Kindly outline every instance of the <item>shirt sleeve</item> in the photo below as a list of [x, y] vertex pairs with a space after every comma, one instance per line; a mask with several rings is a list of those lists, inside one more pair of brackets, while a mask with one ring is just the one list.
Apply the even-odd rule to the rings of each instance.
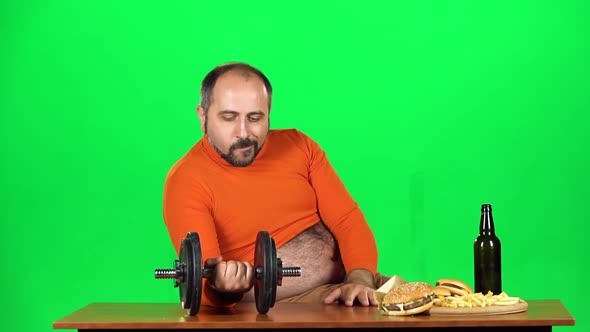
[[[173, 245], [176, 251], [179, 256], [181, 243], [183, 238], [187, 237], [188, 232], [197, 232], [200, 238], [201, 254], [203, 265], [207, 258], [212, 258], [221, 256], [212, 210], [213, 205], [211, 195], [203, 185], [186, 170], [175, 169], [168, 174], [165, 182], [163, 200], [163, 218]], [[212, 306], [228, 306], [228, 304], [215, 303], [208, 293], [208, 287], [206, 284], [207, 279], [203, 278], [202, 282], [202, 304]]]
[[378, 255], [374, 235], [367, 222], [359, 206], [354, 200], [330, 163], [324, 150], [308, 136], [304, 135], [308, 152], [310, 166], [309, 171], [310, 181], [316, 193], [319, 213], [323, 221], [329, 228], [336, 238], [347, 274], [352, 270], [361, 268], [376, 273]]

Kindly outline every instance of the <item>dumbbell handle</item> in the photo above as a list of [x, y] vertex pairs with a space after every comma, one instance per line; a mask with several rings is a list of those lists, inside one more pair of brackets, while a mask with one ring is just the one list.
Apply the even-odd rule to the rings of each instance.
[[[184, 267], [177, 269], [155, 269], [155, 279], [173, 279], [177, 278], [183, 274]], [[301, 267], [284, 267], [279, 270], [280, 276], [278, 277], [297, 277], [301, 276]], [[202, 274], [203, 278], [209, 278], [213, 276], [214, 272], [214, 268], [202, 268]], [[259, 279], [261, 278], [262, 268], [258, 267], [254, 270], [256, 270], [256, 278]]]
[[[186, 272], [184, 272], [185, 267], [183, 266], [179, 266], [179, 268], [175, 269], [174, 268], [162, 269], [156, 269], [155, 272], [155, 278], [158, 279], [173, 279], [177, 278], [181, 276]], [[202, 271], [202, 277], [204, 278], [208, 278], [213, 276], [214, 270], [215, 269], [209, 268], [203, 268]]]

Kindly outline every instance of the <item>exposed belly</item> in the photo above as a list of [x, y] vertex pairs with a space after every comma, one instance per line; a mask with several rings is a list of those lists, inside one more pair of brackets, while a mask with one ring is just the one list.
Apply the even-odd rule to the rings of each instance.
[[[296, 295], [300, 294], [312, 288], [325, 284], [342, 282], [345, 276], [345, 272], [336, 241], [331, 233], [321, 221], [301, 233], [281, 247], [277, 249], [277, 257], [281, 259], [284, 267], [291, 267], [296, 266], [301, 267], [302, 273], [301, 277], [288, 277], [282, 279], [282, 285], [277, 287], [277, 292], [276, 301]], [[255, 301], [253, 289], [244, 295], [243, 301]]]

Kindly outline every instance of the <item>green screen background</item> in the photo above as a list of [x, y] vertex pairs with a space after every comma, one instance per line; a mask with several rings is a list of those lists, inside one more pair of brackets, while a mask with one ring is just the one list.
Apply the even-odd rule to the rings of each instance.
[[473, 283], [472, 245], [478, 231], [480, 204], [493, 203], [497, 234], [502, 241], [504, 291], [526, 299], [561, 299], [576, 319], [576, 327], [556, 328], [558, 332], [590, 330], [585, 292], [589, 251], [587, 213], [590, 183], [588, 173], [590, 88], [588, 1], [423, 1], [410, 4], [363, 1], [345, 2], [284, 1], [231, 2], [199, 1], [28, 1], [3, 1], [0, 5], [1, 52], [0, 99], [0, 185], [1, 319], [9, 331], [51, 331], [51, 323], [92, 302], [178, 302], [178, 295], [171, 282], [154, 280], [153, 269], [171, 266], [175, 256], [161, 217], [162, 185], [169, 167], [202, 136], [195, 111], [200, 80], [216, 64], [236, 60], [249, 62], [266, 72], [275, 89], [271, 128], [298, 128], [318, 141], [364, 212], [375, 234], [379, 250], [379, 271], [414, 281], [434, 281], [441, 277], [454, 277]]

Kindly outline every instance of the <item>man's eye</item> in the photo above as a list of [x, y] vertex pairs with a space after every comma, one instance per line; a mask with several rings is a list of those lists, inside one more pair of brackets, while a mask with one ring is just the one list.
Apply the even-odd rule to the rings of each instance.
[[222, 120], [227, 121], [231, 121], [235, 120], [236, 117], [234, 116], [222, 116]]
[[249, 117], [249, 121], [252, 122], [257, 122], [262, 118], [259, 116], [251, 116], [253, 117]]

